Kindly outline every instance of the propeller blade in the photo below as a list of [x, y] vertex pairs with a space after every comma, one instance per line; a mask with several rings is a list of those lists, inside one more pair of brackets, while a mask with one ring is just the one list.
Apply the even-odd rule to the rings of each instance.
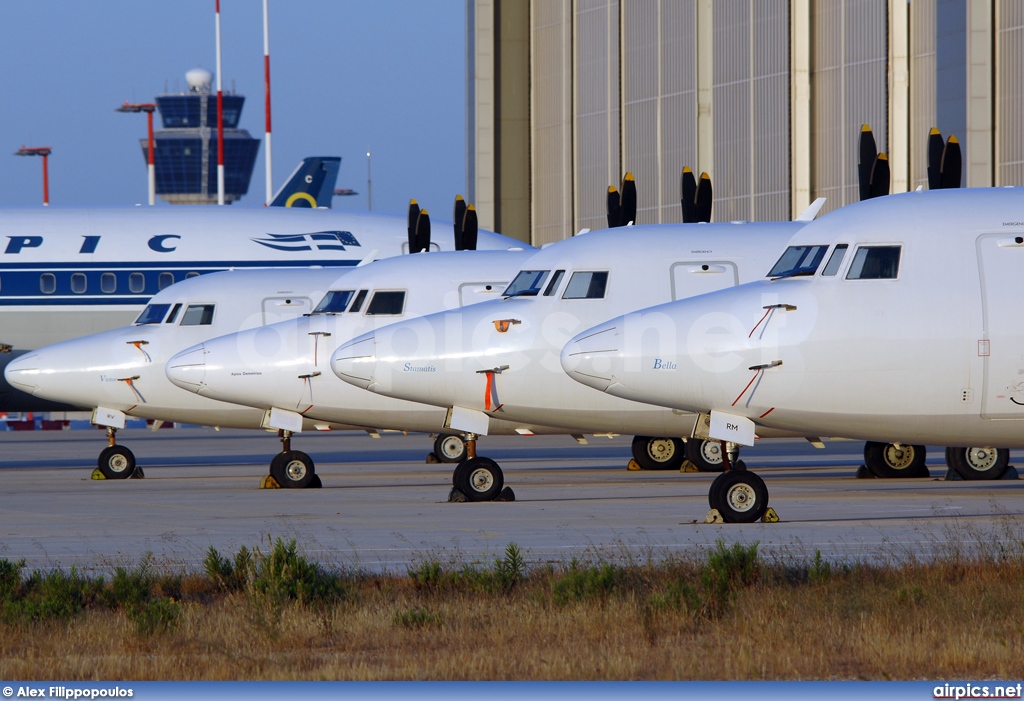
[[695, 200], [696, 218], [696, 222], [710, 222], [712, 213], [713, 192], [710, 177], [706, 172], [702, 172], [696, 190]]
[[932, 127], [929, 133], [927, 148], [927, 163], [928, 189], [939, 189], [942, 187], [941, 182], [941, 165], [942, 157], [945, 145], [940, 132], [936, 127]]
[[682, 217], [684, 223], [697, 223], [696, 203], [697, 184], [691, 169], [687, 165], [682, 169], [680, 190], [681, 196]]
[[464, 250], [464, 225], [465, 213], [467, 209], [466, 203], [461, 195], [457, 195], [455, 200], [454, 207], [453, 221], [454, 231], [454, 250]]
[[477, 213], [474, 206], [469, 204], [465, 214], [463, 228], [463, 242], [464, 250], [477, 250], [478, 220]]
[[940, 171], [940, 188], [959, 188], [961, 183], [962, 158], [961, 151], [958, 141], [954, 135], [950, 135], [945, 145], [942, 156]]
[[619, 194], [614, 186], [609, 186], [607, 196], [607, 220], [609, 228], [615, 228], [623, 225], [622, 218], [621, 199]]
[[416, 230], [418, 219], [420, 215], [420, 208], [415, 199], [411, 199], [409, 204], [408, 215], [408, 250], [410, 254], [416, 251]]
[[627, 172], [624, 177], [622, 183], [620, 220], [622, 225], [626, 225], [630, 223], [636, 223], [637, 202], [637, 193], [635, 181], [632, 173]]
[[430, 243], [430, 220], [428, 210], [422, 209], [417, 220], [416, 231], [416, 248], [413, 252], [429, 251]]
[[873, 164], [870, 177], [869, 190], [869, 198], [873, 198], [888, 195], [890, 188], [890, 168], [887, 157], [885, 153], [879, 153], [876, 158]]
[[871, 174], [877, 155], [877, 149], [870, 126], [864, 123], [861, 129], [859, 151], [858, 172], [860, 201], [872, 198], [870, 184]]

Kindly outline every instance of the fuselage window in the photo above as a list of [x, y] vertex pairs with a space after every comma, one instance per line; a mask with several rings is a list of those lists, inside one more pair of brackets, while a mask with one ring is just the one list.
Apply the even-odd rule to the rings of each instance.
[[197, 277], [199, 277], [200, 273], [196, 272], [192, 271], [194, 272], [189, 272], [185, 275], [185, 279], [189, 279]]
[[101, 286], [101, 290], [103, 293], [110, 294], [116, 292], [117, 286], [117, 279], [115, 273], [102, 273], [100, 282]]
[[362, 306], [367, 295], [367, 290], [360, 290], [357, 295], [350, 308], [348, 312], [355, 313], [359, 312]]
[[312, 313], [333, 314], [344, 312], [355, 291], [329, 291]]
[[861, 246], [857, 250], [846, 279], [895, 279], [898, 274], [901, 246]]
[[828, 245], [802, 245], [802, 246], [789, 246], [768, 274], [770, 278], [788, 277], [812, 275], [816, 272], [827, 249]]
[[564, 299], [599, 299], [604, 297], [607, 284], [608, 272], [580, 272], [573, 273], [562, 297]]
[[158, 278], [158, 290], [162, 290], [169, 286], [174, 284], [174, 274], [170, 272], [161, 272]]
[[142, 293], [145, 289], [145, 276], [141, 273], [136, 272], [129, 275], [129, 288], [132, 293]]
[[212, 324], [212, 321], [215, 305], [211, 304], [205, 304], [201, 305], [189, 305], [186, 310], [182, 318], [180, 326], [207, 325]]
[[822, 273], [822, 276], [835, 276], [840, 268], [846, 252], [848, 248], [848, 244], [839, 244], [834, 249]]
[[565, 272], [564, 270], [556, 270], [551, 280], [548, 284], [544, 292], [544, 296], [550, 296], [554, 295], [558, 288]]
[[366, 315], [399, 315], [403, 313], [406, 294], [404, 291], [377, 291], [374, 294], [367, 308]]
[[550, 272], [549, 270], [524, 270], [519, 272], [512, 282], [503, 293], [503, 297], [507, 298], [517, 296], [535, 296], [539, 294], [546, 279]]
[[51, 273], [43, 273], [40, 278], [40, 288], [42, 293], [47, 294], [53, 294], [56, 290], [56, 277]]
[[87, 288], [87, 279], [85, 274], [81, 273], [74, 273], [71, 278], [71, 288], [73, 293], [78, 294], [82, 294], [86, 292]]
[[152, 324], [159, 324], [163, 319], [171, 305], [168, 304], [149, 304], [143, 311], [137, 319], [135, 325]]
[[182, 306], [181, 303], [176, 303], [173, 307], [170, 314], [167, 319], [165, 323], [174, 323]]

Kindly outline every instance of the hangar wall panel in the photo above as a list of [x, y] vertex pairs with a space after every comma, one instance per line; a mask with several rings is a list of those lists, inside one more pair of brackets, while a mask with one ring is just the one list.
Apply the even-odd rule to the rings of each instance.
[[812, 198], [826, 197], [825, 212], [859, 200], [857, 168], [861, 124], [871, 126], [879, 152], [887, 151], [888, 113], [888, 66], [887, 5], [876, 0], [834, 0], [811, 4], [812, 55], [811, 60], [812, 119]]
[[531, 81], [534, 98], [531, 104], [532, 142], [531, 165], [533, 245], [561, 240], [572, 235], [573, 190], [571, 76], [572, 35], [571, 0], [534, 0], [531, 6]]
[[574, 112], [575, 207], [573, 231], [583, 228], [597, 229], [607, 227], [606, 196], [608, 186], [620, 182], [619, 115], [619, 5], [617, 0], [578, 0], [575, 13]]
[[996, 67], [996, 185], [1024, 185], [1024, 5], [1017, 0], [999, 0], [997, 8]]
[[909, 136], [910, 150], [910, 191], [920, 186], [927, 188], [927, 140], [930, 129], [936, 124], [936, 0], [914, 0], [910, 5], [910, 132]]

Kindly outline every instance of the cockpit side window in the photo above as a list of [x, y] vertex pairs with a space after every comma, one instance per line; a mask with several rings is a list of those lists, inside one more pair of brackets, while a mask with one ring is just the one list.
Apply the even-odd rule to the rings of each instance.
[[151, 324], [159, 324], [164, 318], [171, 306], [170, 304], [149, 304], [140, 315], [135, 322], [136, 325]]
[[214, 311], [215, 304], [202, 304], [200, 305], [189, 305], [182, 317], [181, 326], [207, 325], [211, 325]]
[[510, 285], [507, 287], [502, 296], [506, 298], [517, 296], [537, 296], [540, 292], [546, 279], [550, 272], [549, 270], [524, 270], [519, 272]]
[[571, 277], [562, 298], [567, 299], [597, 299], [604, 298], [607, 285], [608, 271], [593, 272], [589, 271], [576, 271]]
[[329, 291], [314, 310], [313, 314], [332, 314], [341, 313], [345, 311], [354, 294], [353, 290], [345, 290], [343, 291]]
[[182, 306], [182, 303], [176, 303], [173, 307], [165, 322], [165, 323], [169, 324], [173, 324], [177, 317]]
[[840, 268], [846, 252], [848, 248], [848, 244], [839, 244], [835, 246], [830, 257], [821, 274], [823, 277], [828, 276], [835, 276]]
[[813, 275], [817, 270], [828, 248], [828, 245], [801, 245], [788, 247], [768, 274], [769, 278], [777, 278]]
[[401, 315], [404, 310], [404, 306], [406, 295], [405, 291], [377, 291], [373, 295], [367, 308], [366, 315]]
[[896, 279], [898, 274], [901, 250], [901, 246], [861, 246], [857, 248], [846, 279]]
[[367, 290], [360, 290], [348, 311], [351, 313], [356, 313], [360, 311], [365, 299], [367, 295]]
[[556, 270], [551, 280], [548, 284], [544, 292], [544, 296], [551, 296], [555, 294], [560, 284], [566, 270]]

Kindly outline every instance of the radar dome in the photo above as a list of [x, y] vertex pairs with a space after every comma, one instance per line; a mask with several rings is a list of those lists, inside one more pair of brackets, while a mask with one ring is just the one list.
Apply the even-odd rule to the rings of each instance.
[[210, 86], [212, 79], [212, 72], [200, 67], [191, 70], [186, 73], [186, 79], [191, 90], [197, 91]]

